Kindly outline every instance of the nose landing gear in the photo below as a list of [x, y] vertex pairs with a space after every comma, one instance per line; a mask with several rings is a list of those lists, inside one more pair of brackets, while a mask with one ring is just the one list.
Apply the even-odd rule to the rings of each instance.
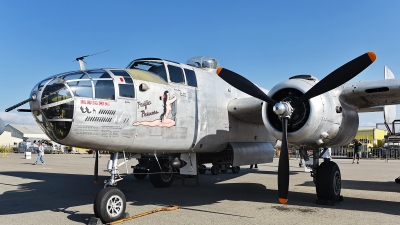
[[93, 208], [96, 217], [101, 219], [102, 223], [109, 223], [113, 221], [119, 220], [126, 217], [125, 213], [126, 205], [126, 200], [125, 196], [122, 191], [115, 187], [106, 187], [99, 192], [95, 199]]

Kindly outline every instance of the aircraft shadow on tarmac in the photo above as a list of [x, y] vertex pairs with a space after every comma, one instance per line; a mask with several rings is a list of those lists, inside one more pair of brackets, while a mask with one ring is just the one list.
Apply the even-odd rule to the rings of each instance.
[[[126, 194], [127, 204], [137, 206], [157, 204], [161, 206], [178, 205], [183, 209], [194, 210], [189, 208], [194, 206], [214, 204], [223, 200], [236, 201], [262, 202], [276, 204], [273, 208], [287, 212], [290, 206], [296, 206], [307, 207], [303, 210], [311, 212], [317, 208], [324, 207], [329, 208], [333, 206], [323, 206], [315, 204], [316, 194], [293, 192], [289, 193], [289, 205], [278, 205], [277, 190], [268, 189], [269, 184], [251, 183], [222, 183], [226, 181], [250, 173], [260, 173], [266, 176], [276, 176], [276, 171], [272, 172], [242, 169], [239, 174], [226, 173], [215, 176], [208, 173], [199, 176], [200, 187], [195, 186], [195, 178], [185, 178], [185, 185], [182, 185], [182, 180], [177, 178], [169, 188], [154, 188], [147, 177], [143, 180], [137, 180], [131, 175], [126, 175], [124, 181], [118, 183], [118, 187]], [[78, 222], [86, 223], [94, 214], [84, 214], [69, 210], [70, 207], [92, 204], [96, 195], [103, 187], [101, 181], [109, 178], [107, 176], [99, 176], [99, 185], [93, 185], [93, 176], [89, 175], [25, 172], [0, 172], [2, 175], [39, 180], [35, 182], [25, 183], [18, 185], [18, 190], [6, 192], [0, 196], [0, 215], [16, 214], [48, 210], [69, 214], [68, 219]], [[364, 199], [344, 196], [345, 201], [333, 207], [338, 209], [362, 211], [378, 212], [395, 215], [400, 215], [398, 208], [398, 202]], [[356, 181], [352, 182], [346, 181], [343, 188], [353, 188], [360, 189], [365, 183]], [[371, 186], [385, 191], [385, 184], [377, 182]], [[198, 210], [207, 213], [218, 213], [205, 210]], [[1, 181], [0, 185], [11, 185]], [[311, 186], [312, 182], [306, 182], [305, 185]], [[128, 212], [133, 215], [142, 212]]]
[[[400, 193], [400, 185], [394, 182], [386, 182], [366, 181], [345, 180], [342, 180], [342, 189], [367, 190], [366, 191], [388, 192], [395, 192]], [[312, 181], [308, 181], [298, 186], [315, 186], [313, 182]]]

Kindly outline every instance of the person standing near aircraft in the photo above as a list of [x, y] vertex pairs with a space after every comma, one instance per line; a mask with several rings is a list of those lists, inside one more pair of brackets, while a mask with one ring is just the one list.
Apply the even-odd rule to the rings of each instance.
[[354, 148], [353, 163], [352, 161], [353, 165], [355, 162], [355, 160], [357, 156], [357, 164], [359, 164], [360, 157], [361, 153], [361, 149], [362, 145], [361, 141], [358, 139], [359, 140], [355, 140], [354, 143]]
[[97, 153], [100, 159], [101, 157], [99, 150], [92, 150], [93, 152], [93, 158], [97, 157], [96, 156]]
[[324, 162], [329, 162], [331, 159], [331, 148], [327, 148], [324, 154], [323, 155]]
[[[254, 164], [254, 168], [256, 168], [257, 170], [258, 166], [257, 164], [256, 164]], [[253, 164], [251, 164], [250, 167], [251, 170], [253, 168]]]
[[38, 155], [37, 159], [33, 165], [36, 165], [37, 164], [39, 160], [43, 163], [41, 164], [44, 165], [45, 163], [43, 159], [44, 152], [44, 148], [42, 143], [40, 142], [39, 141], [39, 146], [37, 152], [38, 150]]

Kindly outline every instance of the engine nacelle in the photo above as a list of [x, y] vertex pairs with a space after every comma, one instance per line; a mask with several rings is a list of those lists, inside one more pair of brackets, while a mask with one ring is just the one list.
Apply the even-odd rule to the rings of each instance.
[[[348, 144], [355, 136], [358, 130], [359, 120], [356, 110], [339, 101], [338, 94], [338, 90], [335, 89], [328, 92], [301, 103], [297, 106], [288, 122], [288, 143], [298, 148], [301, 146], [307, 149], [312, 149], [322, 147], [333, 147]], [[286, 81], [280, 83], [270, 90], [268, 95], [277, 102], [282, 101], [291, 102], [302, 95], [318, 82], [316, 78], [309, 75], [301, 75], [293, 77]], [[282, 141], [282, 123], [279, 117], [272, 110], [273, 105], [263, 104], [262, 114], [264, 123], [269, 132], [275, 137]]]

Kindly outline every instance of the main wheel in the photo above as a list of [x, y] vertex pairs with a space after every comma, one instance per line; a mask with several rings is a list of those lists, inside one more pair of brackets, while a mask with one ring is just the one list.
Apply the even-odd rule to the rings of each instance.
[[400, 177], [399, 177], [395, 179], [395, 181], [396, 183], [400, 183]]
[[339, 200], [341, 191], [341, 174], [339, 168], [337, 164], [331, 161], [327, 161], [329, 162], [324, 162], [317, 168], [316, 185], [316, 190], [318, 199], [331, 200], [335, 202]]
[[200, 174], [205, 174], [206, 172], [206, 166], [204, 165], [199, 165], [199, 169], [198, 169]]
[[238, 166], [234, 166], [236, 167], [232, 167], [232, 169], [231, 169], [233, 174], [235, 174], [239, 173], [240, 169], [240, 167]]
[[218, 175], [220, 170], [218, 165], [213, 165], [211, 168], [211, 173], [214, 175]]
[[159, 188], [165, 187], [169, 187], [172, 183], [174, 179], [174, 172], [172, 167], [169, 162], [161, 163], [161, 168], [160, 170], [159, 164], [155, 161], [151, 163], [150, 164], [150, 172], [153, 173], [149, 175], [150, 180], [153, 186]]
[[94, 212], [96, 217], [100, 218], [103, 223], [109, 223], [123, 218], [125, 214], [126, 204], [126, 199], [122, 191], [115, 187], [106, 187], [99, 192], [96, 197], [94, 203]]

